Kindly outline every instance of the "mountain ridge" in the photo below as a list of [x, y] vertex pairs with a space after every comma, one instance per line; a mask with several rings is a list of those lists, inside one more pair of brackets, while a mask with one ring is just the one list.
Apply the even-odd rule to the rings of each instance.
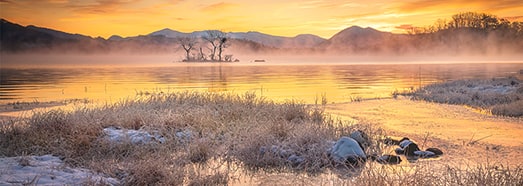
[[[241, 32], [227, 32], [231, 46], [225, 50], [229, 53], [256, 54], [264, 53], [279, 54], [308, 54], [315, 55], [319, 54], [338, 55], [439, 55], [498, 55], [519, 54], [523, 49], [523, 31], [503, 30], [482, 30], [474, 28], [455, 28], [442, 30], [429, 33], [411, 34], [397, 34], [380, 31], [370, 27], [351, 26], [338, 32], [328, 39], [311, 34], [299, 34], [293, 37], [275, 36], [255, 31]], [[148, 53], [178, 53], [182, 50], [177, 37], [203, 37], [207, 31], [197, 31], [186, 33], [166, 28], [144, 35], [125, 37], [114, 35], [106, 39], [99, 37], [95, 38], [79, 34], [72, 34], [57, 30], [30, 25], [24, 26], [1, 19], [0, 36], [0, 52], [5, 53], [43, 52], [48, 53], [103, 53], [120, 52], [137, 54]], [[200, 41], [195, 49], [208, 49], [205, 42]]]

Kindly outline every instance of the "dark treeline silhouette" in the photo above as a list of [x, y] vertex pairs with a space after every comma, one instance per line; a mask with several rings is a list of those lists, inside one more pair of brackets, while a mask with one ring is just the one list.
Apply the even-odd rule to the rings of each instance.
[[431, 49], [438, 52], [446, 52], [450, 54], [481, 54], [490, 55], [519, 54], [523, 49], [523, 23], [516, 21], [512, 22], [507, 19], [501, 18], [491, 14], [470, 12], [466, 12], [453, 15], [450, 20], [438, 20], [433, 25], [423, 28], [415, 28], [409, 33], [413, 35], [412, 40], [414, 41], [413, 46], [417, 46], [416, 50], [422, 51]]
[[503, 18], [499, 18], [495, 15], [484, 13], [468, 12], [453, 15], [449, 21], [440, 19], [430, 26], [426, 27], [412, 27], [409, 33], [414, 34], [418, 34], [435, 33], [441, 31], [449, 30], [466, 29], [470, 29], [478, 31], [488, 32], [493, 31], [501, 31], [510, 34], [519, 35], [523, 34], [523, 23], [516, 21], [512, 22], [507, 19]]

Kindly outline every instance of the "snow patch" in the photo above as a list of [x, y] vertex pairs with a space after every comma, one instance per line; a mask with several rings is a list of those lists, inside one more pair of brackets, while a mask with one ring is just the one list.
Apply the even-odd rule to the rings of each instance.
[[165, 138], [159, 134], [158, 133], [157, 131], [153, 131], [153, 135], [147, 131], [140, 129], [141, 130], [123, 129], [119, 129], [112, 127], [107, 128], [103, 129], [103, 131], [106, 135], [110, 141], [120, 143], [128, 140], [133, 144], [145, 144], [157, 142], [161, 143], [165, 143]]
[[14, 157], [0, 158], [0, 185], [72, 185], [85, 184], [116, 185], [120, 185], [119, 180], [93, 172], [87, 169], [77, 168], [73, 168], [66, 166], [62, 160], [58, 157], [50, 155], [45, 155], [41, 156], [34, 156]]

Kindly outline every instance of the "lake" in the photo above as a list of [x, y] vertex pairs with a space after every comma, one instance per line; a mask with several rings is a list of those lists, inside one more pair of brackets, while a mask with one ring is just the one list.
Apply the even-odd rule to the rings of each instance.
[[488, 78], [514, 76], [523, 79], [520, 71], [523, 67], [523, 63], [475, 63], [453, 64], [351, 64], [337, 63], [333, 64], [295, 63], [246, 63], [197, 64], [177, 63], [162, 66], [140, 67], [129, 67], [115, 66], [71, 68], [1, 68], [0, 103], [5, 103], [21, 101], [51, 101], [73, 99], [85, 99], [104, 102], [115, 102], [123, 99], [146, 95], [152, 93], [165, 93], [182, 91], [229, 92], [240, 94], [247, 92], [255, 92], [258, 96], [262, 96], [278, 102], [293, 100], [305, 103], [313, 103], [324, 95], [329, 103], [347, 102], [357, 99], [389, 98], [394, 90], [400, 91], [414, 89], [427, 84], [465, 78]]

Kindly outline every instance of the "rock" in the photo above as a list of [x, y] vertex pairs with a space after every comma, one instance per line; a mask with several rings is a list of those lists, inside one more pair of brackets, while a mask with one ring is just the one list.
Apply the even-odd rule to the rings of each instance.
[[413, 153], [414, 155], [419, 157], [422, 158], [429, 158], [436, 157], [436, 154], [434, 152], [428, 151], [414, 151]]
[[416, 156], [415, 151], [420, 151], [420, 150], [417, 144], [416, 144], [412, 142], [413, 143], [408, 144], [404, 149], [404, 155], [409, 156]]
[[411, 141], [410, 140], [410, 139], [406, 137], [403, 137], [403, 138], [399, 140], [395, 139], [390, 138], [392, 137], [388, 137], [384, 139], [383, 142], [384, 144], [389, 145], [400, 145], [401, 142], [407, 140]]
[[442, 150], [441, 150], [437, 148], [427, 148], [426, 151], [428, 151], [433, 152], [436, 156], [440, 156], [444, 154], [443, 153]]
[[294, 155], [289, 156], [287, 159], [288, 162], [293, 166], [297, 166], [303, 163], [306, 160], [302, 157], [297, 155], [292, 154]]
[[192, 131], [188, 130], [184, 130], [182, 131], [177, 131], [175, 134], [175, 135], [177, 138], [179, 140], [184, 143], [187, 143], [191, 141], [193, 137], [193, 135]]
[[399, 155], [403, 155], [404, 153], [404, 149], [402, 148], [396, 148], [395, 151], [395, 153]]
[[[396, 148], [395, 150], [396, 154], [400, 155], [411, 156], [418, 156], [413, 152], [417, 151], [421, 151], [420, 150], [418, 146], [418, 145], [410, 141], [405, 140], [405, 141], [400, 142], [403, 144], [400, 144], [400, 148]], [[402, 146], [403, 145], [405, 146]]]
[[516, 93], [521, 94], [523, 94], [523, 86], [521, 87], [516, 90]]
[[356, 165], [362, 162], [365, 162], [366, 158], [366, 156], [363, 150], [360, 146], [357, 141], [349, 137], [341, 137], [334, 145], [329, 153], [333, 161], [337, 164], [344, 164], [349, 163], [353, 165]]
[[402, 160], [401, 159], [399, 156], [393, 155], [383, 155], [376, 159], [376, 163], [377, 162], [381, 164], [400, 164]]
[[148, 132], [144, 130], [133, 130], [117, 129], [113, 127], [109, 127], [109, 128], [102, 129], [106, 135], [109, 139], [110, 141], [118, 143], [121, 143], [128, 140], [133, 144], [146, 144], [155, 142], [158, 143], [165, 143], [165, 138], [155, 132], [154, 133], [156, 134], [151, 134]]
[[355, 140], [359, 143], [363, 150], [371, 145], [371, 142], [368, 136], [363, 131], [359, 130], [358, 130], [356, 131], [355, 131], [350, 134], [350, 138], [354, 139]]
[[398, 144], [401, 148], [405, 148], [406, 147], [410, 144], [413, 143], [410, 139], [406, 138], [402, 138], [404, 139], [400, 140], [399, 144]]

